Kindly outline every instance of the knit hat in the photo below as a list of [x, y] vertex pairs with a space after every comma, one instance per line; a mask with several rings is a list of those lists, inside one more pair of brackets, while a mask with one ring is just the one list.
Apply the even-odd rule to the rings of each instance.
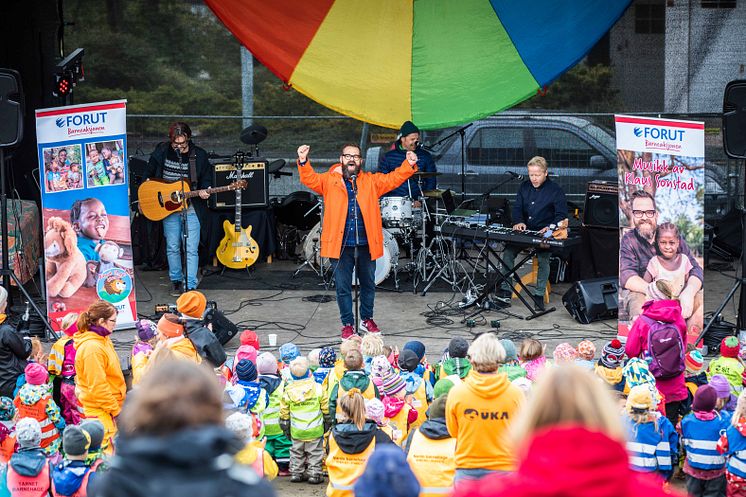
[[465, 339], [459, 337], [451, 339], [449, 343], [447, 351], [450, 358], [465, 358], [468, 352], [469, 344]]
[[157, 328], [156, 324], [152, 321], [147, 319], [141, 319], [136, 322], [136, 326], [138, 338], [142, 341], [148, 341], [155, 337], [157, 333]]
[[405, 349], [401, 351], [398, 359], [398, 363], [401, 369], [405, 371], [412, 372], [416, 369], [420, 362], [416, 354], [413, 350], [409, 349]]
[[375, 357], [371, 360], [370, 371], [371, 377], [376, 377], [383, 378], [387, 374], [394, 371], [386, 356], [380, 355]]
[[193, 318], [203, 318], [207, 303], [206, 298], [200, 291], [192, 290], [182, 294], [177, 300], [176, 303], [178, 312]]
[[65, 453], [69, 456], [82, 456], [89, 450], [91, 443], [91, 437], [84, 429], [79, 426], [73, 425], [68, 425], [64, 430], [62, 438], [62, 446]]
[[446, 408], [447, 395], [443, 395], [434, 399], [429, 408], [428, 413], [428, 418], [430, 419], [445, 418]]
[[239, 380], [244, 381], [251, 382], [256, 381], [257, 377], [257, 369], [255, 365], [250, 360], [246, 359], [241, 359], [237, 364], [235, 369]]
[[257, 335], [254, 331], [246, 329], [242, 332], [240, 336], [240, 341], [241, 345], [249, 345], [254, 347], [258, 351], [260, 348], [259, 340]]
[[252, 418], [249, 414], [242, 412], [235, 412], [226, 418], [226, 428], [236, 435], [240, 439], [245, 442], [249, 441], [253, 439], [253, 422]]
[[184, 335], [184, 326], [176, 321], [178, 317], [172, 314], [165, 314], [158, 320], [157, 327], [158, 331], [163, 334], [167, 338], [172, 338]]
[[257, 350], [251, 345], [240, 345], [236, 351], [234, 362], [236, 364], [243, 359], [247, 359], [255, 363], [257, 359]]
[[15, 406], [12, 399], [8, 397], [2, 396], [0, 399], [0, 421], [11, 421], [15, 417], [16, 411]]
[[279, 350], [280, 356], [281, 361], [288, 365], [293, 359], [301, 355], [299, 349], [295, 344], [291, 343], [286, 343], [281, 346]]
[[625, 405], [625, 409], [628, 413], [632, 413], [635, 410], [652, 410], [654, 406], [654, 401], [652, 393], [648, 385], [646, 384], [640, 384], [630, 389]]
[[309, 361], [305, 357], [299, 356], [291, 361], [289, 367], [291, 375], [295, 379], [300, 379], [304, 378], [308, 376], [309, 366]]
[[394, 373], [390, 373], [383, 378], [382, 388], [386, 396], [392, 396], [406, 388], [406, 383], [398, 374]]
[[381, 425], [383, 421], [385, 408], [383, 404], [380, 399], [374, 398], [365, 400], [366, 418], [370, 419], [376, 423], [376, 424]]
[[363, 473], [354, 485], [354, 497], [418, 497], [420, 490], [420, 484], [411, 469], [401, 448], [392, 444], [379, 445], [370, 457]]
[[716, 392], [718, 400], [724, 398], [729, 399], [731, 394], [731, 388], [729, 383], [725, 375], [717, 374], [713, 375], [708, 384], [714, 388]]
[[278, 369], [277, 360], [273, 354], [269, 352], [264, 352], [257, 357], [256, 367], [258, 374], [276, 374]]
[[16, 440], [20, 447], [21, 448], [28, 448], [39, 447], [41, 443], [42, 433], [40, 424], [36, 419], [27, 417], [19, 420], [15, 426]]
[[625, 353], [624, 348], [620, 340], [616, 339], [613, 339], [602, 348], [600, 364], [609, 369], [615, 369], [621, 366]]
[[31, 385], [42, 385], [46, 384], [49, 376], [48, 372], [46, 368], [40, 364], [35, 362], [32, 362], [27, 364], [25, 371], [26, 382]]
[[441, 379], [436, 382], [433, 388], [433, 396], [436, 398], [446, 395], [455, 385], [453, 381], [447, 377]]
[[99, 450], [103, 441], [105, 433], [105, 429], [101, 421], [94, 418], [90, 418], [81, 421], [80, 427], [88, 433], [90, 437], [90, 444], [89, 451], [91, 452]]
[[559, 343], [553, 353], [554, 360], [558, 363], [567, 362], [573, 362], [577, 357], [577, 353], [576, 349], [572, 347], [569, 343]]
[[410, 134], [415, 133], [419, 133], [420, 131], [416, 125], [410, 121], [405, 121], [402, 125], [399, 132], [400, 137], [404, 137]]
[[582, 359], [589, 361], [593, 361], [596, 351], [596, 347], [594, 343], [589, 340], [585, 339], [580, 342], [577, 347], [577, 351], [578, 355]]
[[514, 342], [509, 339], [501, 339], [500, 342], [505, 350], [506, 355], [505, 359], [505, 363], [518, 360], [516, 347]]
[[644, 384], [656, 385], [656, 380], [649, 370], [648, 363], [639, 358], [635, 357], [629, 359], [623, 368], [623, 374], [626, 384], [629, 385], [630, 389], [637, 385]]
[[739, 354], [739, 343], [738, 339], [734, 336], [730, 336], [723, 339], [720, 346], [720, 352], [721, 356], [731, 358], [737, 358]]
[[694, 373], [700, 372], [703, 368], [704, 364], [704, 360], [702, 356], [700, 351], [696, 350], [692, 350], [687, 353], [685, 357], [685, 364], [687, 371]]
[[699, 387], [694, 395], [694, 399], [692, 403], [692, 411], [709, 412], [714, 410], [718, 399], [717, 391], [711, 385], [707, 384]]
[[323, 347], [319, 353], [319, 367], [329, 368], [334, 367], [336, 360], [336, 351], [331, 347]]
[[417, 361], [420, 362], [424, 358], [426, 350], [425, 346], [422, 342], [418, 341], [408, 341], [404, 346], [402, 352], [406, 350], [410, 350], [414, 352], [417, 358]]

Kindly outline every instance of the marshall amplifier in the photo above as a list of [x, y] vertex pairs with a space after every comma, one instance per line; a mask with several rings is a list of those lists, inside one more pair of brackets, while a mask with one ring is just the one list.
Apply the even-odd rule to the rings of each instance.
[[619, 210], [618, 187], [617, 183], [613, 183], [602, 181], [592, 181], [587, 184], [587, 188], [583, 214], [583, 226], [594, 228], [600, 228], [619, 229]]
[[[241, 170], [237, 171], [236, 166], [231, 158], [210, 160], [213, 167], [213, 187], [225, 186], [242, 179], [247, 181], [247, 186], [241, 193], [241, 207], [268, 207], [269, 201], [267, 163], [264, 159], [256, 158], [249, 158], [240, 166]], [[228, 191], [210, 195], [210, 207], [214, 209], [234, 209], [236, 205], [236, 191]]]

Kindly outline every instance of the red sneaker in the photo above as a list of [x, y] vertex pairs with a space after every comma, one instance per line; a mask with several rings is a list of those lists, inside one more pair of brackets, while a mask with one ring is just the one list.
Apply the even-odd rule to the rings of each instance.
[[355, 331], [353, 326], [351, 325], [344, 325], [342, 329], [341, 334], [341, 338], [344, 340], [348, 339], [352, 336], [355, 335]]
[[364, 331], [368, 333], [380, 333], [380, 330], [376, 323], [371, 319], [366, 319], [361, 321], [360, 326], [360, 330]]

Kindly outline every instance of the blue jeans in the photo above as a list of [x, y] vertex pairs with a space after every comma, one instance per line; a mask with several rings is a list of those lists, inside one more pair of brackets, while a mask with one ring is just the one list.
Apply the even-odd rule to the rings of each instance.
[[[331, 259], [336, 291], [336, 297], [340, 313], [342, 325], [354, 325], [354, 317], [352, 295], [352, 283], [354, 264], [354, 255], [355, 247], [349, 247], [343, 246], [339, 259]], [[357, 273], [359, 282], [360, 316], [361, 320], [369, 319], [373, 317], [375, 290], [375, 276], [376, 262], [371, 260], [368, 245], [358, 246], [358, 256]]]
[[[169, 277], [172, 282], [181, 282], [183, 277], [182, 270], [181, 250], [182, 242], [182, 222], [181, 213], [174, 213], [162, 220], [166, 242], [166, 250], [169, 268]], [[197, 285], [197, 276], [199, 259], [198, 252], [200, 237], [200, 222], [192, 206], [187, 211], [187, 252], [186, 256], [187, 266], [187, 289], [195, 289]]]
[[[536, 286], [533, 295], [539, 297], [543, 297], [545, 292], [546, 286], [550, 271], [550, 265], [549, 260], [552, 252], [548, 250], [537, 250], [536, 254], [538, 265]], [[515, 258], [525, 247], [507, 244], [501, 256], [506, 266], [506, 271], [510, 271], [515, 263]], [[501, 287], [504, 290], [511, 291], [510, 284], [515, 276], [514, 274], [507, 282], [502, 282]]]

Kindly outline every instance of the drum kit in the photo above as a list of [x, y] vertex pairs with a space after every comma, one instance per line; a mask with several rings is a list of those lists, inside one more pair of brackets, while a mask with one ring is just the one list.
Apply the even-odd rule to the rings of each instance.
[[[452, 270], [453, 278], [446, 279], [441, 256], [435, 255], [450, 251], [450, 243], [442, 238], [436, 227], [434, 239], [428, 240], [437, 215], [428, 204], [440, 199], [441, 190], [423, 191], [420, 197], [381, 197], [380, 202], [384, 243], [383, 256], [376, 260], [375, 283], [379, 285], [392, 275], [395, 288], [400, 290], [399, 273], [410, 273], [415, 292], [418, 284], [440, 278], [455, 284], [456, 272]], [[278, 221], [295, 226], [299, 232], [308, 231], [301, 239], [300, 255], [302, 262], [295, 272], [293, 278], [307, 267], [318, 275], [327, 288], [333, 281], [330, 260], [320, 257], [320, 243], [323, 226], [323, 200], [306, 191], [299, 191], [291, 194], [283, 200], [278, 212]], [[419, 172], [414, 175], [421, 189], [423, 179], [441, 175], [436, 172]], [[406, 264], [402, 260], [402, 248], [407, 248], [410, 259]]]

